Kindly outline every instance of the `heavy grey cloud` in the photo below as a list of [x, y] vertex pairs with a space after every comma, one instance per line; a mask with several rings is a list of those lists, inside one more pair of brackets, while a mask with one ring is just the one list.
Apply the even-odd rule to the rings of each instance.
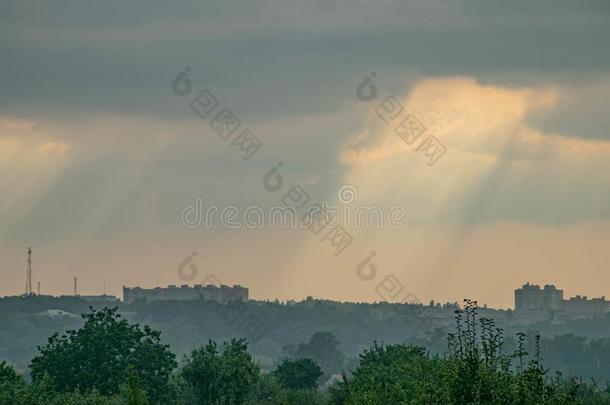
[[604, 71], [609, 70], [610, 6], [604, 1], [573, 2], [569, 1], [511, 2], [472, 0], [431, 2], [415, 1], [309, 1], [213, 2], [180, 1], [170, 3], [153, 1], [86, 3], [75, 1], [3, 1], [0, 16], [0, 87], [14, 114], [28, 114], [34, 106], [48, 111], [49, 106], [139, 114], [150, 114], [180, 117], [183, 112], [167, 109], [168, 79], [186, 65], [191, 65], [200, 82], [220, 92], [237, 108], [251, 119], [317, 113], [337, 108], [353, 95], [354, 83], [372, 70], [391, 79], [393, 88], [404, 86], [405, 71], [417, 76], [471, 75], [499, 83], [535, 81], [552, 74]]
[[[256, 182], [270, 166], [283, 159], [286, 173], [294, 182], [321, 177], [316, 192], [323, 196], [331, 195], [344, 170], [337, 157], [345, 140], [362, 129], [370, 109], [355, 107], [354, 87], [371, 71], [377, 72], [380, 94], [406, 94], [423, 78], [462, 75], [502, 87], [558, 86], [567, 90], [554, 109], [526, 117], [529, 125], [548, 133], [602, 140], [610, 139], [606, 91], [610, 79], [609, 26], [610, 8], [605, 1], [459, 1], [310, 1], [282, 2], [277, 0], [222, 2], [179, 1], [170, 3], [159, 1], [85, 3], [77, 1], [0, 1], [0, 103], [0, 114], [32, 121], [52, 134], [38, 135], [50, 142], [61, 140], [73, 146], [71, 153], [76, 156], [48, 186], [50, 190], [36, 201], [24, 217], [3, 216], [4, 232], [38, 232], [51, 238], [60, 229], [68, 235], [82, 234], [84, 229], [105, 233], [147, 222], [171, 223], [174, 213], [200, 190], [224, 201], [267, 202]], [[192, 67], [191, 79], [197, 88], [209, 88], [266, 142], [259, 158], [245, 166], [227, 156], [231, 153], [209, 130], [206, 123], [196, 123], [187, 102], [178, 102], [170, 90], [171, 79], [187, 65]], [[524, 218], [523, 212], [537, 204], [542, 195], [507, 205], [490, 216], [483, 209], [463, 207], [458, 210], [468, 219]], [[550, 222], [587, 217], [588, 211], [560, 211], [549, 215]], [[138, 208], [147, 195], [159, 195], [155, 214], [144, 215]], [[482, 186], [484, 195], [498, 182], [498, 174]], [[482, 206], [489, 197], [480, 197], [477, 204]], [[122, 119], [135, 121], [124, 125]]]

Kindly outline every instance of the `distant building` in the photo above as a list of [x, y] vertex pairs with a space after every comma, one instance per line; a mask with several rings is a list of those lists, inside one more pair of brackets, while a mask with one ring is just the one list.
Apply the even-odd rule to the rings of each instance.
[[605, 300], [605, 297], [597, 298], [589, 300], [585, 297], [578, 296], [565, 300], [563, 297], [563, 290], [559, 290], [553, 285], [545, 285], [543, 289], [539, 286], [526, 283], [519, 289], [515, 290], [515, 314], [518, 321], [529, 323], [530, 322], [548, 321], [562, 319], [570, 319], [600, 315], [610, 312], [610, 302]]
[[518, 320], [527, 322], [546, 321], [551, 320], [556, 312], [561, 310], [563, 298], [563, 290], [558, 290], [554, 285], [546, 285], [541, 290], [540, 286], [527, 283], [520, 289], [515, 290], [515, 312]]
[[212, 300], [223, 303], [233, 300], [247, 301], [249, 298], [249, 290], [239, 285], [230, 286], [224, 285], [219, 286], [215, 285], [204, 285], [198, 284], [191, 287], [188, 285], [180, 285], [182, 286], [171, 285], [167, 287], [157, 287], [150, 289], [146, 289], [138, 287], [130, 288], [123, 286], [123, 299], [125, 303], [131, 303], [137, 300], [142, 299], [148, 301], [155, 301], [162, 300], [166, 301], [173, 300], [196, 300], [200, 299], [207, 300]]
[[610, 308], [610, 302], [604, 299], [605, 297], [589, 299], [586, 296], [582, 297], [578, 295], [567, 300], [564, 300], [563, 305], [563, 310], [567, 316], [572, 318], [579, 317], [597, 315], [602, 315], [609, 312]]
[[88, 302], [103, 302], [112, 303], [117, 302], [120, 300], [115, 296], [109, 295], [103, 294], [105, 295], [78, 295], [79, 298]]

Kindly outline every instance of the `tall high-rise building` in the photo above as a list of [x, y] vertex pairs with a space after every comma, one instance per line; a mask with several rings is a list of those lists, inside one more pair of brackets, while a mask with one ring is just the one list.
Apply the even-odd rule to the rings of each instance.
[[518, 320], [526, 322], [530, 322], [556, 320], [599, 315], [610, 312], [610, 302], [606, 301], [605, 297], [595, 298], [590, 300], [585, 297], [577, 296], [566, 300], [563, 296], [563, 290], [559, 290], [553, 285], [545, 285], [543, 289], [539, 286], [526, 283], [519, 289], [515, 289], [515, 312]]

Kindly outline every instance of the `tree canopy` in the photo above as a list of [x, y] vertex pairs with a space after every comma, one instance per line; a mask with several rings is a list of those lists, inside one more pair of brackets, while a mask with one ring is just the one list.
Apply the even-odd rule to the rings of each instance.
[[193, 394], [194, 403], [214, 405], [219, 404], [240, 404], [245, 402], [254, 392], [260, 377], [260, 369], [255, 363], [253, 357], [247, 350], [247, 342], [243, 339], [232, 339], [219, 350], [216, 343], [211, 340], [206, 346], [195, 350], [185, 360], [181, 375]]
[[284, 351], [287, 356], [293, 359], [309, 358], [314, 360], [329, 377], [331, 374], [341, 372], [345, 359], [344, 355], [339, 348], [340, 344], [337, 338], [333, 333], [326, 331], [320, 331], [313, 334], [307, 343], [302, 343], [297, 346], [288, 345], [284, 347]]
[[273, 373], [274, 375], [282, 386], [289, 389], [313, 389], [317, 388], [319, 379], [323, 374], [321, 368], [311, 359], [298, 359], [296, 360], [284, 359]]
[[102, 394], [117, 394], [129, 375], [133, 375], [137, 379], [152, 401], [159, 402], [167, 391], [168, 382], [172, 371], [176, 366], [175, 355], [170, 351], [168, 346], [161, 343], [160, 333], [147, 326], [142, 327], [138, 324], [131, 324], [119, 315], [116, 308], [105, 308], [98, 311], [93, 309], [82, 316], [85, 320], [83, 327], [77, 330], [70, 330], [61, 335], [56, 333], [48, 339], [48, 343], [39, 349], [41, 353], [33, 359], [30, 366], [32, 379], [35, 383], [48, 375], [58, 390], [65, 392], [79, 390], [87, 392], [95, 390]]
[[[188, 354], [175, 372], [176, 361], [167, 346], [161, 343], [159, 333], [124, 320], [113, 310], [92, 311], [84, 316], [83, 328], [51, 337], [31, 364], [33, 381], [29, 383], [9, 364], [0, 362], [0, 405], [145, 405], [149, 404], [278, 405], [476, 404], [480, 405], [495, 404], [610, 404], [610, 387], [576, 378], [552, 375], [544, 368], [540, 335], [517, 333], [514, 349], [507, 350], [503, 331], [490, 319], [478, 317], [476, 302], [466, 301], [463, 309], [456, 309], [456, 330], [447, 335], [447, 350], [443, 356], [430, 354], [423, 347], [402, 343], [385, 344], [376, 342], [362, 353], [351, 374], [344, 372], [339, 380], [334, 375], [322, 389], [317, 389], [322, 369], [310, 358], [286, 358], [271, 371], [262, 371], [243, 339], [232, 339], [219, 345], [212, 341]], [[303, 344], [293, 347], [293, 353], [306, 353], [316, 357], [339, 358], [338, 341], [332, 334], [320, 332]], [[578, 339], [569, 338], [575, 348], [580, 344]]]

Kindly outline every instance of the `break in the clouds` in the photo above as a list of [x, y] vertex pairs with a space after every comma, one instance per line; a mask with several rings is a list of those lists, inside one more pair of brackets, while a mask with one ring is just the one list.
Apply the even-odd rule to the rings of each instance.
[[348, 139], [341, 153], [341, 159], [348, 167], [345, 182], [365, 185], [368, 200], [391, 198], [396, 201], [403, 197], [421, 217], [436, 223], [452, 222], [521, 221], [540, 222], [553, 224], [594, 219], [608, 219], [610, 215], [610, 188], [609, 184], [610, 141], [577, 137], [567, 132], [547, 132], [530, 124], [531, 117], [553, 115], [558, 105], [573, 103], [580, 94], [560, 87], [550, 86], [509, 88], [490, 84], [482, 84], [471, 78], [454, 77], [421, 80], [401, 101], [405, 109], [428, 124], [427, 131], [443, 141], [448, 150], [434, 167], [428, 167], [423, 154], [405, 143], [394, 130], [396, 125], [386, 125], [375, 112], [371, 112], [363, 129]]
[[[199, 242], [216, 250], [210, 264], [222, 268], [223, 258], [233, 255], [230, 280], [255, 286], [254, 296], [282, 295], [251, 275], [259, 271], [278, 280], [278, 285], [297, 296], [316, 292], [337, 298], [371, 299], [365, 287], [352, 295], [332, 288], [342, 282], [333, 276], [333, 285], [315, 286], [291, 273], [324, 275], [326, 262], [314, 259], [322, 254], [301, 236], [268, 233], [261, 237], [235, 230], [235, 246], [219, 246], [217, 241], [229, 239], [222, 229], [183, 235], [178, 213], [200, 195], [209, 205], [272, 206], [280, 199], [261, 188], [261, 177], [280, 160], [287, 184], [302, 184], [316, 200], [333, 199], [344, 182], [356, 186], [360, 205], [407, 206], [408, 217], [418, 222], [425, 241], [442, 241], [448, 251], [440, 264], [417, 259], [417, 250], [404, 259], [398, 246], [406, 235], [394, 232], [358, 233], [358, 253], [332, 265], [348, 269], [374, 244], [394, 271], [404, 263], [423, 266], [417, 274], [446, 272], [458, 246], [473, 251], [482, 238], [500, 250], [502, 229], [521, 228], [531, 245], [544, 236], [566, 246], [582, 237], [584, 224], [594, 223], [596, 239], [608, 231], [603, 223], [610, 218], [610, 108], [606, 99], [610, 88], [610, 7], [606, 1], [438, 1], [367, 1], [154, 2], [0, 1], [0, 257], [11, 257], [10, 282], [0, 287], [0, 293], [20, 291], [21, 274], [15, 271], [27, 243], [61, 246], [61, 258], [77, 240], [80, 252], [97, 250], [96, 261], [107, 259], [115, 268], [116, 283], [176, 282], [156, 268], [151, 281], [135, 266], [161, 264], [168, 266]], [[188, 65], [195, 89], [208, 88], [263, 141], [264, 146], [248, 163], [241, 160], [190, 108], [187, 101], [171, 93], [170, 82]], [[448, 149], [433, 168], [377, 117], [374, 109], [387, 95], [395, 95]], [[355, 87], [373, 71], [378, 98], [367, 104], [356, 99]], [[233, 250], [246, 246], [263, 257], [269, 249], [283, 252], [283, 256], [241, 262]], [[132, 248], [146, 250], [146, 262], [117, 257]], [[459, 264], [461, 269], [483, 265], [473, 252]], [[591, 251], [591, 264], [596, 268], [606, 257]], [[564, 251], [563, 264], [583, 255]], [[66, 266], [47, 264], [67, 278]], [[421, 240], [419, 253], [430, 254]], [[297, 278], [300, 288], [289, 286]]]

